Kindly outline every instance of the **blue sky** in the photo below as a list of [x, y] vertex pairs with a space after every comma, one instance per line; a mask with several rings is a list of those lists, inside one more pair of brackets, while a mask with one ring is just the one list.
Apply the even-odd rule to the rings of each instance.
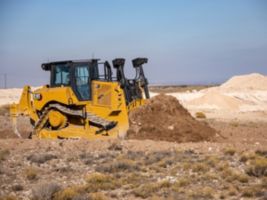
[[61, 60], [91, 58], [92, 56], [106, 60], [111, 60], [116, 57], [122, 57], [127, 58], [126, 73], [129, 78], [135, 73], [130, 64], [131, 59], [141, 56], [149, 57], [149, 63], [145, 67], [145, 72], [151, 83], [160, 83], [169, 84], [178, 83], [182, 84], [217, 83], [224, 81], [234, 75], [256, 72], [267, 74], [267, 0], [223, 0], [219, 1], [211, 0], [148, 0], [144, 1], [138, 0], [64, 0], [60, 1], [50, 0], [43, 1], [39, 0], [0, 0], [0, 87], [4, 86], [2, 74], [8, 73], [8, 87], [21, 87], [26, 84], [35, 85], [41, 85], [49, 82], [48, 73], [41, 70], [40, 66], [42, 62]]

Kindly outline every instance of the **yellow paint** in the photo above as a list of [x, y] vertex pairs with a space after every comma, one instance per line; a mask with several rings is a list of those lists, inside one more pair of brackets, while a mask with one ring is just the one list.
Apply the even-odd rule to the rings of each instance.
[[[128, 113], [133, 109], [145, 103], [146, 102], [142, 99], [131, 102], [128, 106], [126, 105], [124, 93], [118, 82], [92, 81], [91, 89], [92, 93], [92, 101], [79, 101], [73, 91], [71, 87], [62, 87], [50, 88], [46, 86], [36, 90], [31, 96], [30, 86], [25, 86], [19, 103], [11, 106], [10, 111], [13, 118], [21, 114], [27, 115], [36, 122], [39, 118], [38, 113], [42, 113], [45, 107], [52, 103], [58, 103], [71, 108], [78, 107], [78, 106], [83, 108], [85, 112], [89, 112], [109, 121], [116, 121], [117, 125], [107, 132], [105, 131], [98, 133], [99, 129], [97, 126], [89, 125], [89, 120], [68, 115], [67, 117], [68, 123], [66, 127], [60, 128], [64, 123], [65, 125], [66, 116], [60, 112], [55, 110], [49, 111], [48, 115], [49, 123], [54, 128], [43, 128], [33, 137], [44, 138], [75, 138], [100, 139], [123, 137], [126, 133], [129, 127]], [[37, 95], [42, 97], [39, 100], [32, 98]], [[57, 130], [53, 129], [58, 128]]]
[[53, 128], [57, 128], [62, 127], [65, 123], [66, 125], [67, 119], [67, 117], [58, 111], [56, 110], [53, 110], [49, 111], [48, 115], [48, 119], [50, 124]]

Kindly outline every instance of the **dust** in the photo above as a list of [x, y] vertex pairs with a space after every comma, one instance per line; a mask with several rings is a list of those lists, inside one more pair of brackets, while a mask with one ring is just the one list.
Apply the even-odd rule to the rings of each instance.
[[150, 99], [147, 104], [143, 106], [138, 108], [130, 113], [129, 117], [130, 123], [130, 128], [128, 131], [128, 138], [133, 139], [144, 139], [159, 140], [177, 142], [191, 142], [206, 141], [210, 141], [214, 140], [215, 130], [206, 123], [202, 121], [198, 121], [192, 117], [188, 111], [183, 107], [175, 97], [170, 96], [161, 94]]

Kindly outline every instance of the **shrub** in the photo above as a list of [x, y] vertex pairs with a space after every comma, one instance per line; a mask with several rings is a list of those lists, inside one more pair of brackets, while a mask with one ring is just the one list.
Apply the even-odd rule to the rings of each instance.
[[242, 197], [247, 197], [251, 198], [252, 197], [256, 197], [263, 196], [264, 194], [263, 190], [257, 185], [252, 185], [254, 186], [251, 186], [244, 188], [242, 193]]
[[259, 177], [263, 176], [267, 176], [267, 159], [265, 158], [260, 157], [256, 158], [253, 162], [250, 162], [250, 166], [248, 167], [246, 171], [248, 175], [253, 176]]
[[120, 187], [121, 185], [120, 181], [116, 180], [112, 176], [99, 173], [94, 173], [87, 176], [86, 181], [87, 182], [86, 187], [88, 192], [97, 192], [103, 190], [112, 190]]
[[133, 190], [133, 193], [136, 197], [147, 198], [150, 196], [151, 196], [159, 190], [163, 188], [168, 188], [172, 185], [167, 181], [161, 181], [163, 182], [155, 183], [151, 183], [142, 185], [139, 187]]
[[4, 116], [5, 115], [9, 115], [9, 113], [10, 105], [6, 104], [8, 105], [4, 105], [0, 106], [0, 115]]
[[0, 150], [0, 162], [5, 160], [6, 158], [10, 153], [10, 151], [6, 149], [4, 150]]
[[190, 183], [190, 178], [186, 178], [184, 177], [178, 180], [174, 183], [172, 188], [174, 189], [172, 190], [179, 192], [179, 191], [181, 187], [185, 187], [189, 185], [190, 185], [191, 181]]
[[17, 185], [13, 185], [12, 188], [13, 191], [22, 191], [23, 190], [23, 186], [19, 184], [15, 184]]
[[203, 119], [207, 118], [206, 117], [206, 115], [202, 112], [196, 112], [195, 114], [196, 118]]
[[118, 151], [122, 151], [123, 148], [121, 144], [114, 142], [108, 147], [108, 150]]
[[205, 172], [209, 171], [209, 168], [207, 164], [205, 163], [197, 163], [192, 166], [192, 171], [195, 172], [200, 173], [201, 172]]
[[229, 124], [233, 127], [238, 127], [239, 125], [239, 123], [237, 122], [232, 122]]
[[104, 194], [97, 192], [99, 193], [94, 193], [90, 194], [89, 199], [90, 200], [107, 200], [108, 199]]
[[66, 188], [55, 193], [53, 200], [86, 200], [88, 199], [86, 193], [85, 188], [81, 186], [72, 186], [67, 188]]
[[52, 159], [56, 159], [57, 157], [56, 155], [48, 154], [33, 154], [29, 156], [28, 155], [27, 160], [28, 160], [35, 163], [41, 164], [46, 162]]
[[226, 148], [228, 149], [224, 149], [224, 154], [227, 155], [233, 156], [235, 154], [236, 150], [232, 148]]
[[12, 195], [10, 195], [6, 196], [0, 197], [1, 200], [17, 200], [17, 198], [16, 197]]
[[126, 159], [121, 159], [123, 160], [118, 160], [113, 163], [108, 163], [101, 166], [97, 168], [97, 171], [102, 172], [112, 173], [116, 172], [125, 171], [134, 171], [139, 170], [139, 167], [134, 161]]
[[53, 183], [42, 183], [38, 185], [35, 186], [32, 190], [32, 194], [33, 200], [51, 200], [53, 198], [54, 194], [60, 190], [60, 186], [58, 184], [51, 182]]
[[145, 163], [146, 165], [150, 165], [158, 162], [162, 160], [162, 159], [169, 158], [171, 156], [172, 156], [173, 153], [168, 151], [157, 151], [159, 152], [155, 152], [148, 154], [150, 155], [147, 155], [145, 159]]
[[33, 180], [37, 179], [37, 170], [36, 169], [32, 167], [29, 167], [25, 169], [25, 175], [28, 180]]
[[213, 199], [214, 190], [210, 187], [206, 187], [208, 186], [196, 189], [193, 191], [189, 193], [189, 196], [194, 198], [197, 199]]
[[256, 150], [255, 153], [257, 155], [267, 158], [267, 150]]
[[144, 152], [138, 151], [128, 151], [126, 156], [128, 160], [129, 159], [132, 160], [136, 160], [141, 158], [144, 157]]

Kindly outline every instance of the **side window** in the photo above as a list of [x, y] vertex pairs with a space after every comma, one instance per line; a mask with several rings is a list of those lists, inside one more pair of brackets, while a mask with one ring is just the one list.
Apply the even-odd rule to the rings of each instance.
[[64, 64], [60, 65], [56, 65], [54, 69], [54, 79], [53, 84], [56, 85], [70, 85], [70, 75], [69, 66], [67, 66]]
[[82, 100], [89, 100], [90, 98], [91, 93], [90, 89], [89, 74], [88, 65], [78, 65], [76, 66], [75, 67], [75, 82], [78, 94]]

